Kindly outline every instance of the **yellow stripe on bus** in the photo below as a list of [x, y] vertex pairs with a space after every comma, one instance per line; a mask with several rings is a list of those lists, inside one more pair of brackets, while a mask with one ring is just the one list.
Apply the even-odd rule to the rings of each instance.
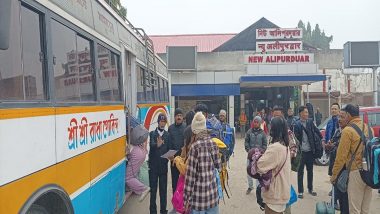
[[139, 108], [145, 107], [160, 106], [166, 106], [170, 104], [168, 103], [156, 103], [158, 104], [152, 103], [154, 104], [137, 104], [137, 107], [141, 107]]
[[48, 116], [66, 114], [84, 113], [91, 112], [95, 112], [115, 110], [124, 110], [124, 106], [122, 105], [113, 105], [108, 106], [86, 106], [64, 107], [60, 107], [54, 108], [50, 107], [44, 108], [32, 108], [0, 109], [0, 120], [9, 119], [24, 118], [31, 117]]
[[111, 167], [116, 163], [125, 158], [125, 146], [126, 138], [124, 136], [120, 138], [82, 154], [32, 174], [8, 184], [0, 188], [0, 213], [18, 213], [21, 208], [31, 195], [40, 188], [48, 184], [55, 184], [61, 187], [70, 195]]

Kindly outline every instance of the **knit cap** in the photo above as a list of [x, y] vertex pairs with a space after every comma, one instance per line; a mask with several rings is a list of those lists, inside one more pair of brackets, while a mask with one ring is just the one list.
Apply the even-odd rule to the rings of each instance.
[[254, 119], [254, 121], [256, 121], [260, 123], [262, 122], [262, 118], [259, 116], [255, 116]]
[[149, 133], [147, 129], [142, 125], [139, 125], [135, 127], [131, 130], [131, 144], [134, 145], [140, 145], [144, 143], [148, 137]]
[[157, 120], [158, 123], [163, 120], [166, 122], [167, 122], [167, 118], [165, 114], [161, 113], [160, 113]]
[[194, 134], [198, 134], [203, 131], [207, 130], [206, 125], [206, 119], [202, 112], [197, 112], [194, 116], [193, 120], [192, 121], [191, 128]]

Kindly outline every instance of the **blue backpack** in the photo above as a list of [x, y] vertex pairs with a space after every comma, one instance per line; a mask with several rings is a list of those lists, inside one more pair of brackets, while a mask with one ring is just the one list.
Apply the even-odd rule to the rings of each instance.
[[223, 134], [223, 139], [222, 139], [226, 146], [228, 147], [229, 155], [230, 157], [233, 154], [234, 150], [235, 143], [234, 136], [234, 129], [232, 128], [228, 125], [225, 126], [225, 131], [223, 131], [222, 136]]

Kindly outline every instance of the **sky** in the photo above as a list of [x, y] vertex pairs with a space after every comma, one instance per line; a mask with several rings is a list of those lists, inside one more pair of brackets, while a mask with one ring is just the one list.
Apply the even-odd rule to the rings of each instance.
[[310, 22], [313, 29], [317, 23], [325, 31], [326, 35], [333, 35], [334, 39], [330, 46], [333, 49], [342, 49], [345, 42], [350, 41], [380, 41], [380, 0], [146, 0], [121, 0], [122, 5], [127, 8], [127, 18], [134, 26], [143, 28], [150, 35], [195, 34], [220, 33], [239, 33], [263, 17], [282, 28], [289, 28], [296, 27], [299, 21]]

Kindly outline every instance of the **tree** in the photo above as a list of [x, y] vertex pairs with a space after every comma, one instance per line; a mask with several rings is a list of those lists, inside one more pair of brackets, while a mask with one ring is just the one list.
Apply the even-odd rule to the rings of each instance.
[[323, 50], [327, 50], [330, 49], [330, 44], [333, 40], [333, 36], [327, 36], [323, 29], [321, 31], [319, 24], [316, 24], [314, 29], [311, 28], [311, 25], [309, 21], [307, 24], [306, 30], [304, 24], [302, 20], [300, 20], [297, 26], [303, 30], [303, 36], [302, 40], [306, 43], [307, 43], [315, 47]]

